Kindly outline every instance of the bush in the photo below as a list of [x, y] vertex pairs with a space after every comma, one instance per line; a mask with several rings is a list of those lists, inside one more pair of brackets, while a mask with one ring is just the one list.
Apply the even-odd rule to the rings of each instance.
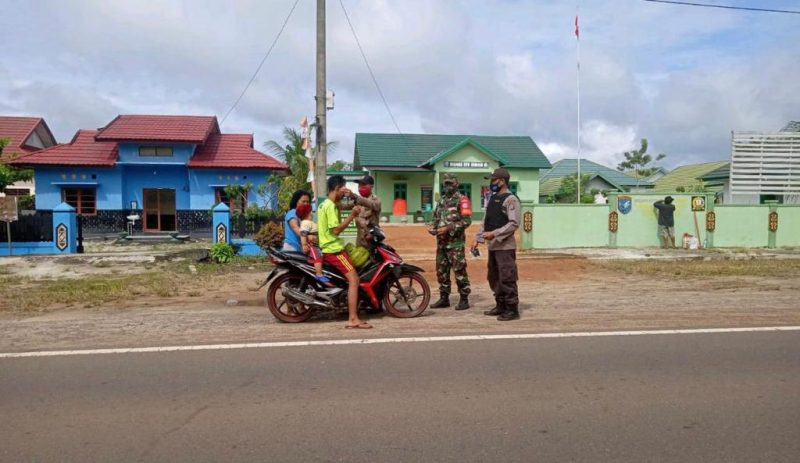
[[23, 210], [35, 210], [35, 195], [26, 195], [18, 197], [18, 210], [22, 211]]
[[281, 247], [284, 239], [283, 223], [273, 222], [269, 222], [262, 226], [254, 237], [254, 240], [262, 249], [266, 249], [270, 247], [279, 248]]
[[219, 242], [213, 245], [210, 250], [210, 255], [213, 260], [218, 263], [226, 263], [230, 262], [233, 258], [235, 254], [234, 248], [229, 243]]

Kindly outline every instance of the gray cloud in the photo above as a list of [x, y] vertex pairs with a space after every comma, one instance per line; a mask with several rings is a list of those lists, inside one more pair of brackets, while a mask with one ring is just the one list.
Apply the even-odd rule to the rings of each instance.
[[[36, 2], [11, 1], [0, 28], [0, 42], [8, 45], [0, 71], [0, 111], [44, 115], [61, 140], [79, 128], [102, 126], [118, 113], [224, 114], [250, 76], [292, 5], [291, 0], [221, 2], [208, 0], [150, 2], [134, 1], [50, 1]], [[667, 152], [669, 164], [727, 158], [731, 129], [777, 129], [788, 119], [797, 118], [797, 59], [783, 44], [797, 42], [796, 19], [632, 2], [584, 1], [581, 6], [583, 154], [611, 165], [623, 150], [635, 147], [640, 137], [649, 137], [653, 151]], [[549, 150], [552, 157], [574, 156], [577, 145], [575, 69], [574, 6], [555, 1], [440, 2], [345, 0], [365, 52], [403, 132], [528, 134]], [[257, 145], [280, 136], [282, 127], [314, 114], [314, 2], [301, 0], [283, 36], [248, 93], [223, 126], [223, 131], [255, 133]], [[369, 76], [337, 1], [328, 1], [328, 83], [337, 92], [336, 109], [329, 114], [329, 138], [341, 142], [334, 158], [351, 157], [354, 132], [395, 131]]]

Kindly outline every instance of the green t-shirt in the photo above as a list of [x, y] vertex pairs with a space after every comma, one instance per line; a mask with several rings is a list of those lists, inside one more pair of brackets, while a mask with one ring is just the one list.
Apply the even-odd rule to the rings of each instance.
[[340, 214], [336, 204], [327, 198], [319, 207], [317, 212], [318, 216], [318, 230], [319, 246], [323, 253], [329, 254], [338, 253], [344, 250], [344, 245], [343, 240], [332, 232], [333, 229], [340, 225]]

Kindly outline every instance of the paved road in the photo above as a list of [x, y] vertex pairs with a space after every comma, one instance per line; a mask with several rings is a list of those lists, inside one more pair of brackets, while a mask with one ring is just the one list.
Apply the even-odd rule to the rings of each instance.
[[797, 461], [800, 454], [800, 332], [782, 332], [451, 342], [299, 347], [236, 350], [0, 359], [0, 461], [301, 461], [459, 461], [529, 462], [534, 461], [771, 461]]

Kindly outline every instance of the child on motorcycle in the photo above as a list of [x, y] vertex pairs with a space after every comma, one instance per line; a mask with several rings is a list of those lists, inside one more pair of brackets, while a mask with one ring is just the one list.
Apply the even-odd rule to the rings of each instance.
[[333, 286], [328, 277], [323, 274], [323, 264], [322, 253], [318, 246], [318, 225], [313, 221], [312, 208], [310, 204], [297, 205], [296, 212], [301, 221], [300, 229], [301, 233], [301, 243], [303, 252], [307, 253], [313, 262], [317, 281], [327, 286]]

